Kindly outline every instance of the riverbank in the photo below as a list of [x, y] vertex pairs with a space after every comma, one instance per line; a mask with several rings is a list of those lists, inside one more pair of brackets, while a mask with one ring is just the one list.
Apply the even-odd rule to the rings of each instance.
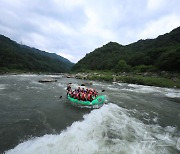
[[90, 71], [92, 72], [70, 73], [45, 73], [23, 72], [13, 72], [3, 73], [0, 75], [9, 75], [28, 74], [34, 74], [43, 75], [41, 74], [48, 75], [60, 75], [65, 78], [74, 78], [81, 79], [98, 81], [117, 82], [134, 84], [152, 86], [162, 87], [173, 88], [180, 88], [180, 74], [171, 73], [173, 74], [171, 74], [166, 72], [154, 73], [148, 73], [150, 72], [142, 73], [124, 73], [120, 73], [116, 74], [112, 72], [107, 72], [95, 71], [97, 72]]
[[178, 74], [169, 74], [165, 72], [161, 72], [160, 74], [154, 73], [122, 73], [116, 74], [109, 72], [93, 72], [89, 73], [83, 73], [71, 74], [71, 76], [77, 78], [82, 79], [93, 80], [102, 81], [115, 82], [119, 82], [135, 84], [142, 85], [155, 86], [159, 87], [176, 88], [180, 88], [180, 75]]

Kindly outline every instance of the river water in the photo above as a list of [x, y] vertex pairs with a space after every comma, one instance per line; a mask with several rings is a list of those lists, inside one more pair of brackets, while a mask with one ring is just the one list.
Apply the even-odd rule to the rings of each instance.
[[[176, 154], [180, 153], [180, 90], [174, 89], [162, 88], [121, 83], [110, 83], [80, 80], [69, 78], [63, 78], [60, 76], [36, 75], [4, 75], [0, 77], [0, 153], [17, 154], [57, 154], [109, 154], [113, 153], [126, 154], [167, 154], [171, 153]], [[99, 93], [107, 96], [107, 103], [98, 109], [77, 108], [71, 105], [66, 98], [66, 85], [71, 82], [73, 88], [77, 87], [83, 83], [91, 82], [93, 84], [87, 88], [95, 88]], [[38, 80], [51, 78], [50, 77], [56, 78], [58, 82], [50, 83], [39, 83]]]

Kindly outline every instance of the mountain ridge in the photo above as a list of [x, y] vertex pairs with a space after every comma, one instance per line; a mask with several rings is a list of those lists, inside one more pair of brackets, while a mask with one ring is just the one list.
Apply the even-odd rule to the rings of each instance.
[[37, 49], [33, 47], [30, 47], [26, 45], [18, 44], [18, 43], [3, 35], [0, 35], [0, 72], [22, 71], [27, 72], [55, 72], [53, 73], [62, 72], [68, 72], [74, 64], [67, 59], [54, 53], [51, 53]]
[[98, 70], [109, 70], [117, 72], [128, 71], [132, 71], [137, 68], [138, 69], [143, 67], [145, 71], [171, 71], [180, 72], [180, 67], [179, 69], [180, 63], [180, 26], [179, 28], [174, 29], [170, 32], [163, 35], [161, 35], [154, 39], [139, 40], [136, 42], [126, 45], [121, 45], [116, 42], [110, 42], [100, 47], [89, 53], [79, 61], [72, 67], [72, 71]]

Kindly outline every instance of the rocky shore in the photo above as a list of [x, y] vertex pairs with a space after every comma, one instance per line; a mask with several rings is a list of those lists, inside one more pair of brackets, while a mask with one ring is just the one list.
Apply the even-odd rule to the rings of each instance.
[[126, 73], [126, 72], [115, 74], [111, 72], [96, 72], [80, 73], [76, 73], [64, 74], [64, 77], [71, 78], [81, 79], [90, 80], [106, 81], [111, 82], [119, 82], [136, 84], [143, 85], [156, 86], [160, 87], [175, 88], [180, 88], [180, 75], [177, 73], [170, 74], [170, 73], [162, 71], [163, 72], [157, 73], [146, 72], [144, 73]]

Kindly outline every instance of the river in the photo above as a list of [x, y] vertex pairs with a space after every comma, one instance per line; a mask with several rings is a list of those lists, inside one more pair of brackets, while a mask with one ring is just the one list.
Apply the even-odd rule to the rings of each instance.
[[[70, 78], [64, 78], [61, 76], [39, 75], [4, 75], [0, 76], [0, 153], [15, 154], [57, 154], [108, 154], [112, 153], [127, 154], [176, 154], [180, 153], [180, 89], [175, 89], [163, 88], [122, 83], [112, 83], [81, 80]], [[106, 95], [107, 99], [107, 103], [98, 109], [78, 108], [71, 105], [66, 98], [66, 84], [71, 82], [73, 88], [77, 87], [83, 83], [93, 83], [87, 88], [94, 88], [101, 94]], [[47, 83], [39, 83], [38, 81], [42, 79], [53, 78], [57, 78], [57, 82]]]

